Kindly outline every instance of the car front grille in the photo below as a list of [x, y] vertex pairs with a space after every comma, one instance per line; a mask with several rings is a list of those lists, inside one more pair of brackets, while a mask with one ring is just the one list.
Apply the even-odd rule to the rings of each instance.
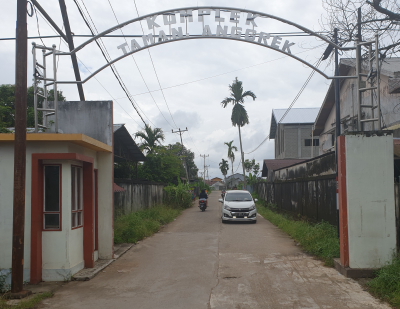
[[231, 208], [231, 212], [248, 212], [250, 211], [249, 208]]

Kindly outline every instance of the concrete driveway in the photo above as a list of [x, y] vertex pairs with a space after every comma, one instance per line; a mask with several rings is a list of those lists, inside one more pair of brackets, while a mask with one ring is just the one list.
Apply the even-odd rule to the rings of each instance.
[[203, 213], [196, 207], [185, 210], [182, 215], [160, 232], [136, 245], [92, 280], [84, 282], [71, 282], [56, 292], [53, 298], [44, 301], [39, 308], [97, 308], [141, 309], [172, 308], [176, 309], [237, 308], [361, 308], [391, 308], [374, 298], [354, 281], [344, 277], [331, 268], [324, 267], [322, 263], [303, 253], [288, 236], [263, 218], [259, 217], [257, 224], [222, 224], [220, 218], [219, 192], [213, 192], [210, 197], [208, 209]]

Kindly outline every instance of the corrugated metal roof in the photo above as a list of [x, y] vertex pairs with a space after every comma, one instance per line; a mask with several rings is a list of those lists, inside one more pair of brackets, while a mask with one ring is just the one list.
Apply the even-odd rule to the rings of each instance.
[[320, 109], [318, 108], [292, 108], [283, 119], [284, 120], [280, 121], [284, 114], [286, 113], [287, 109], [273, 109], [272, 112], [270, 131], [269, 139], [274, 139], [276, 134], [276, 130], [278, 123], [287, 124], [304, 124], [311, 123], [313, 124], [317, 116]]
[[267, 159], [263, 161], [262, 177], [267, 177], [268, 175], [268, 170], [274, 171], [275, 170], [289, 166], [298, 163], [305, 161], [304, 159]]

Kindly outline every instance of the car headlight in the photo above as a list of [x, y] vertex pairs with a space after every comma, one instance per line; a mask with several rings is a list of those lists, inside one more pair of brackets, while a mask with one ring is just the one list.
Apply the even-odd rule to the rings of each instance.
[[230, 212], [231, 208], [229, 206], [225, 205], [224, 204], [224, 208], [225, 210], [229, 210]]
[[249, 210], [251, 211], [256, 209], [256, 206], [254, 205], [250, 207]]

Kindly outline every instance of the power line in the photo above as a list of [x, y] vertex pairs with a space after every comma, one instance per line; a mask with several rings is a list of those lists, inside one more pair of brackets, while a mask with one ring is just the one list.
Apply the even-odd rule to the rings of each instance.
[[[164, 93], [158, 76], [153, 60], [149, 49], [147, 49], [155, 74], [160, 88], [162, 94], [167, 107], [170, 115], [176, 127], [178, 127], [173, 117], [168, 104]], [[135, 7], [138, 17], [140, 17], [136, 3], [136, 0], [134, 0], [134, 3]], [[139, 22], [143, 35], [145, 34], [144, 31], [144, 30], [140, 20]]]
[[[119, 99], [115, 99], [110, 93], [96, 77], [94, 77], [95, 79], [102, 87], [110, 96], [121, 108], [121, 109], [125, 111], [130, 118], [140, 127], [140, 124], [124, 109], [121, 104], [117, 101]], [[42, 16], [41, 16], [44, 20], [50, 27], [55, 33], [57, 33], [56, 31], [48, 21]], [[89, 73], [91, 73], [90, 71], [84, 63], [77, 57], [78, 61], [86, 68]], [[63, 41], [64, 44], [67, 45], [66, 42]]]
[[[138, 65], [132, 54], [131, 57], [133, 60], [145, 85], [153, 100], [161, 114], [168, 124], [169, 125], [173, 128], [173, 127], [168, 121], [165, 117], [158, 105], [152, 94], [151, 95], [150, 90]], [[119, 25], [119, 21], [116, 15], [112, 5], [110, 1], [108, 0], [108, 2], [110, 6], [116, 21]], [[122, 29], [121, 28], [119, 29], [121, 32], [123, 36], [124, 34], [124, 39], [126, 43], [127, 44], [128, 44], [127, 39], [126, 41], [125, 35]], [[81, 0], [82, 2], [84, 1], [82, 0]]]
[[[279, 60], [288, 58], [286, 57], [288, 56], [285, 56], [277, 58], [264, 62], [245, 67], [230, 71], [211, 76], [204, 78], [192, 81], [179, 84], [167, 87], [161, 88], [163, 89], [161, 90], [169, 89], [182, 86], [189, 84], [198, 82], [228, 74], [246, 69], [273, 62]], [[156, 92], [160, 90], [162, 89], [156, 89], [158, 90], [152, 90], [148, 92], [144, 92], [135, 94], [132, 96], [137, 96], [149, 93], [150, 92]], [[326, 43], [319, 45], [310, 49], [311, 50], [318, 48], [324, 45]], [[308, 50], [297, 53], [296, 55], [306, 52], [310, 51]], [[122, 96], [121, 98], [118, 99], [122, 99]]]
[[[138, 109], [139, 108], [138, 104], [134, 100], [122, 79], [113, 63], [110, 67], [113, 73], [120, 85], [123, 90], [127, 96], [135, 110], [145, 125], [146, 125], [146, 123], [143, 118]], [[99, 40], [103, 45], [103, 48], [98, 41], [98, 40], [95, 40], [95, 41], [99, 48], [103, 56], [108, 63], [111, 59], [111, 58], [101, 38]], [[82, 18], [92, 34], [94, 34], [94, 32], [92, 28], [86, 19], [82, 10], [77, 0], [74, 0], [75, 3]], [[96, 27], [83, 1], [82, 2], [91, 20], [96, 31], [97, 32], [98, 32]], [[145, 113], [141, 110], [142, 112], [150, 122], [151, 122], [149, 118], [145, 115]]]
[[[315, 73], [317, 71], [313, 70], [312, 71], [296, 96], [281, 118], [278, 123], [281, 123], [286, 116], [297, 101], [300, 96], [304, 90]], [[270, 135], [268, 135], [260, 144], [259, 146], [258, 146], [252, 151], [248, 153], [244, 153], [246, 154], [250, 154], [254, 152], [265, 143], [268, 139]], [[322, 56], [317, 62], [316, 65], [317, 69], [320, 64], [322, 60]]]

